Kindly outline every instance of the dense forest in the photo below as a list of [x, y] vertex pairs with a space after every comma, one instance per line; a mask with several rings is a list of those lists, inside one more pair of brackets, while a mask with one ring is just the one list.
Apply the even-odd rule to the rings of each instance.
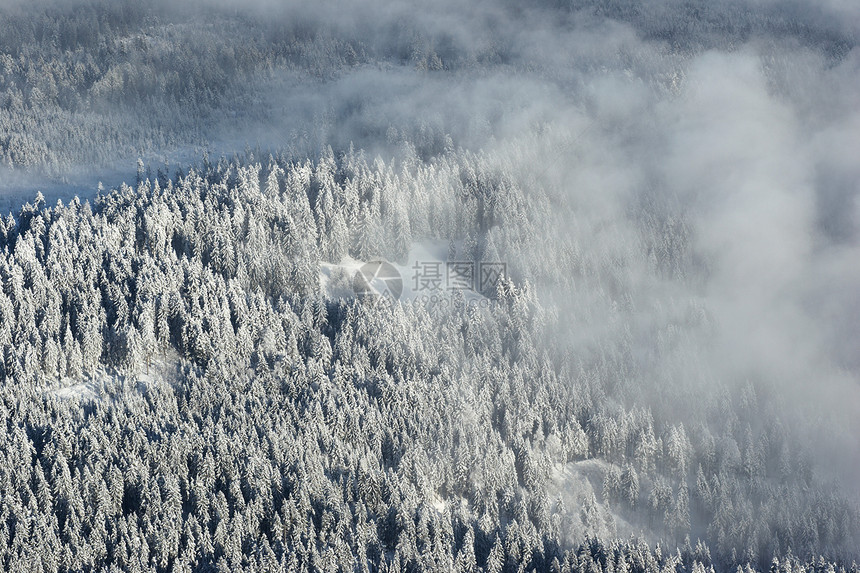
[[[36, 558], [41, 570], [90, 570], [109, 566], [163, 570], [258, 567], [418, 570], [431, 569], [646, 570], [748, 567], [765, 570], [777, 554], [779, 567], [833, 568], [816, 557], [849, 558], [858, 533], [857, 506], [815, 475], [805, 452], [794, 445], [789, 421], [758, 406], [753, 385], [701, 407], [702, 421], [693, 426], [655, 417], [650, 409], [617, 401], [622, 378], [636, 378], [631, 341], [591, 354], [552, 342], [559, 317], [542, 306], [525, 275], [550, 262], [532, 259], [530, 272], [514, 250], [520, 238], [492, 230], [513, 225], [527, 236], [543, 201], [505, 179], [488, 158], [459, 153], [430, 164], [370, 164], [358, 153], [317, 163], [226, 161], [161, 182], [145, 180], [80, 204], [30, 204], [2, 223], [2, 316], [4, 439], [2, 530], [4, 568], [15, 571]], [[386, 300], [329, 299], [320, 291], [319, 261], [369, 257], [364, 245], [379, 245], [373, 256], [401, 257], [400, 245], [427, 238], [452, 240], [481, 227], [489, 230], [470, 242], [473, 253], [452, 255], [482, 258], [488, 246], [510, 258], [513, 277], [499, 283], [492, 311], [435, 310]], [[594, 486], [574, 491], [558, 486], [561, 468], [583, 468]], [[625, 529], [663, 541], [663, 551], [633, 541], [613, 541]], [[87, 392], [64, 394], [59, 391], [74, 380], [90, 380]], [[571, 261], [570, 277], [588, 272]], [[687, 320], [704, 320], [692, 307]]]
[[[0, 564], [5, 571], [574, 571], [584, 573], [860, 573], [860, 443], [856, 303], [860, 277], [848, 270], [860, 254], [859, 172], [854, 156], [858, 57], [854, 13], [836, 4], [654, 1], [647, 11], [631, 2], [486, 0], [467, 8], [448, 2], [304, 6], [296, 2], [40, 0], [0, 5], [0, 196], [16, 207], [0, 216]], [[357, 296], [355, 267], [378, 260], [417, 270], [440, 244], [447, 254], [429, 264], [503, 264], [506, 270], [488, 289], [434, 291], [433, 297]], [[98, 184], [117, 169], [125, 184]], [[27, 180], [54, 184], [44, 195]]]

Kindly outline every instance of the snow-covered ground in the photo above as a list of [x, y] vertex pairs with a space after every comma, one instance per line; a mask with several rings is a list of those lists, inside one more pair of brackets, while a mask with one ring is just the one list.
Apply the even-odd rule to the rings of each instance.
[[58, 389], [50, 391], [54, 396], [65, 399], [77, 399], [81, 401], [88, 401], [99, 398], [102, 386], [96, 383], [96, 379], [89, 379], [85, 381], [77, 382], [72, 379], [64, 378], [62, 382], [68, 384]]
[[150, 385], [165, 384], [172, 384], [176, 378], [176, 372], [180, 359], [176, 351], [170, 350], [166, 354], [153, 357], [149, 364], [149, 368], [135, 373], [122, 373], [115, 371], [110, 371], [100, 368], [93, 372], [87, 372], [78, 378], [64, 377], [60, 379], [59, 386], [46, 391], [47, 394], [63, 399], [75, 399], [81, 402], [86, 402], [94, 400], [101, 400], [109, 390], [124, 385], [143, 391]]

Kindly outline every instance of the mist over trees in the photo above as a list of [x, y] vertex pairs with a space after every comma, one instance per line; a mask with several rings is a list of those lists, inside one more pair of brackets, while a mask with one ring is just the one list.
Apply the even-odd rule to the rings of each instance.
[[[313, 163], [226, 161], [161, 184], [147, 180], [83, 204], [29, 205], [3, 222], [2, 325], [6, 458], [3, 509], [4, 566], [39, 558], [44, 569], [71, 570], [137, 564], [162, 569], [260, 566], [370, 568], [496, 567], [495, 562], [565, 570], [608, 558], [616, 566], [655, 568], [748, 564], [765, 569], [774, 555], [813, 559], [821, 552], [843, 561], [852, 556], [858, 518], [856, 505], [816, 475], [807, 454], [790, 439], [789, 421], [755, 403], [761, 398], [753, 385], [699, 410], [705, 419], [730, 413], [732, 424], [685, 426], [609, 397], [631, 365], [625, 344], [585, 357], [566, 345], [552, 344], [553, 318], [528, 282], [502, 282], [493, 311], [421, 308], [387, 301], [327, 300], [320, 291], [319, 262], [359, 254], [361, 229], [394, 227], [384, 223], [401, 201], [426, 207], [407, 211], [408, 226], [417, 238], [452, 239], [482, 226], [480, 200], [507, 205], [505, 216], [535, 234], [522, 206], [540, 201], [497, 172], [487, 158], [458, 153], [432, 164], [398, 168], [351, 155]], [[559, 490], [552, 474], [568, 464], [590, 464], [603, 479], [591, 494]], [[618, 520], [679, 546], [662, 557], [634, 542], [617, 542]], [[97, 396], [57, 397], [62, 382], [92, 375], [100, 368], [114, 374], [93, 378]], [[397, 244], [378, 237], [379, 254], [395, 258]], [[154, 361], [162, 366], [162, 376], [139, 379]], [[501, 253], [514, 252], [501, 232], [495, 244]], [[526, 263], [511, 257], [514, 277]], [[347, 238], [319, 230], [344, 228]]]
[[[626, 2], [478, 2], [469, 10], [441, 0], [418, 10], [408, 0], [381, 6], [202, 0], [192, 3], [79, 0], [67, 3], [9, 3], [0, 8], [0, 158], [7, 174], [32, 174], [56, 180], [128, 160], [131, 173], [123, 184], [65, 202], [36, 193], [0, 221], [0, 564], [7, 571], [484, 571], [856, 573], [860, 538], [860, 367], [857, 351], [855, 258], [860, 255], [856, 145], [857, 12], [838, 3], [653, 2], [645, 8]], [[411, 263], [413, 249], [447, 244], [447, 262], [505, 262], [507, 272], [490, 293], [445, 293], [432, 303], [356, 296], [343, 261]]]

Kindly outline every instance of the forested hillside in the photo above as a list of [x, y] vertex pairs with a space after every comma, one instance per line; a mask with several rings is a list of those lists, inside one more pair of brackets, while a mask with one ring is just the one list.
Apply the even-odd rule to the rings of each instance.
[[[616, 396], [636, 376], [630, 340], [587, 354], [554, 339], [558, 315], [542, 306], [528, 280], [503, 280], [491, 310], [433, 309], [381, 300], [328, 300], [320, 293], [319, 261], [366, 256], [367, 232], [384, 256], [396, 258], [404, 241], [459, 238], [473, 230], [513, 226], [526, 236], [535, 231], [530, 215], [547, 210], [546, 200], [506, 179], [487, 157], [455, 154], [430, 164], [390, 165], [351, 155], [310, 163], [227, 161], [161, 183], [146, 180], [99, 197], [95, 204], [29, 205], [3, 222], [0, 311], [4, 385], [3, 565], [13, 571], [37, 558], [45, 570], [84, 570], [109, 566], [163, 570], [262, 567], [361, 569], [553, 569], [693, 570], [701, 566], [768, 568], [772, 556], [850, 558], [858, 535], [856, 505], [815, 475], [806, 454], [793, 443], [791, 423], [755, 400], [764, 400], [751, 385], [699, 407], [700, 422], [688, 427]], [[483, 257], [488, 242], [511, 262], [513, 278], [550, 262], [521, 260], [508, 233], [487, 231], [477, 236], [467, 257]], [[56, 397], [56, 389], [99, 372], [94, 396]], [[670, 544], [665, 554], [624, 538], [632, 533]], [[564, 470], [589, 476], [587, 488], [565, 490]], [[584, 265], [571, 260], [561, 273], [576, 279]], [[687, 321], [702, 321], [702, 311], [690, 306]], [[158, 376], [145, 376], [153, 362], [162, 365]]]

